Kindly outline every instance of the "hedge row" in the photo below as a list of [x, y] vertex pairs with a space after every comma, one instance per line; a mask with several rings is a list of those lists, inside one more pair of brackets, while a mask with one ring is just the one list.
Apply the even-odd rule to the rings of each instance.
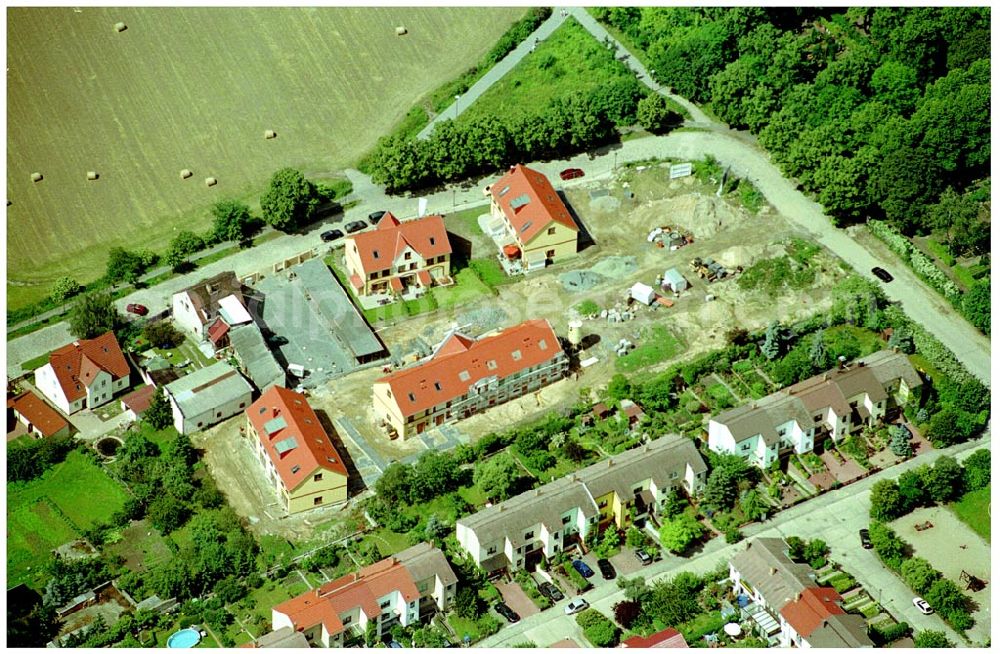
[[959, 288], [935, 265], [933, 261], [918, 249], [892, 225], [884, 221], [870, 220], [867, 225], [871, 233], [884, 242], [891, 250], [902, 258], [918, 276], [940, 293], [957, 307], [960, 305], [962, 294]]

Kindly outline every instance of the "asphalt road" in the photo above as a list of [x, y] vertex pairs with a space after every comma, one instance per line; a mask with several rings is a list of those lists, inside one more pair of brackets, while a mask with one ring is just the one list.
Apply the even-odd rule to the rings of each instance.
[[[565, 167], [580, 167], [586, 176], [562, 186], [577, 185], [608, 177], [619, 163], [659, 158], [698, 160], [709, 154], [741, 176], [750, 179], [779, 212], [865, 277], [875, 280], [870, 270], [877, 265], [890, 270], [897, 279], [883, 286], [889, 299], [899, 302], [906, 313], [942, 341], [970, 371], [989, 386], [990, 382], [990, 342], [934, 291], [926, 286], [897, 259], [883, 260], [851, 239], [847, 233], [834, 227], [819, 205], [798, 191], [769, 160], [769, 156], [741, 134], [712, 121], [689, 102], [656, 86], [640, 63], [630, 56], [627, 62], [651, 88], [686, 105], [692, 113], [693, 124], [706, 125], [710, 129], [676, 132], [664, 136], [633, 139], [606, 149], [601, 153], [589, 153], [562, 160], [531, 164], [553, 179]], [[169, 306], [171, 295], [203, 278], [225, 270], [234, 270], [240, 275], [268, 270], [273, 263], [317, 246], [326, 249], [318, 234], [335, 224], [329, 221], [306, 234], [286, 235], [252, 249], [232, 255], [189, 274], [134, 293], [116, 302], [121, 309], [129, 302], [145, 303], [153, 313]], [[354, 186], [352, 197], [360, 202], [337, 222], [364, 219], [372, 210], [387, 209], [403, 217], [417, 214], [417, 198], [387, 197], [384, 190], [358, 171], [346, 171]], [[7, 375], [20, 375], [22, 362], [38, 356], [72, 340], [64, 322], [7, 342]], [[475, 183], [454, 186], [427, 196], [429, 213], [445, 213], [487, 203], [481, 189], [497, 176], [491, 176]], [[600, 40], [608, 33], [581, 8], [566, 10]], [[553, 17], [560, 18], [560, 8], [554, 8]], [[551, 17], [542, 27], [553, 25]]]
[[[879, 479], [895, 479], [906, 470], [934, 461], [944, 455], [954, 456], [961, 461], [976, 449], [992, 447], [989, 430], [980, 439], [941, 450], [934, 450], [857, 482], [797, 505], [779, 513], [765, 523], [753, 525], [743, 529], [746, 538], [796, 536], [823, 539], [831, 548], [830, 559], [839, 563], [877, 599], [899, 620], [904, 620], [917, 630], [943, 630], [956, 644], [964, 641], [936, 615], [924, 616], [912, 604], [913, 592], [891, 572], [882, 565], [874, 551], [860, 548], [858, 530], [869, 525], [870, 488]], [[543, 648], [563, 638], [572, 638], [582, 646], [588, 646], [573, 616], [563, 614], [568, 598], [551, 609], [523, 619], [517, 624], [503, 627], [500, 632], [478, 643], [476, 647], [507, 647], [528, 640]], [[686, 571], [703, 574], [730, 560], [745, 544], [726, 545], [720, 537], [709, 542], [702, 551], [688, 559], [670, 556], [663, 561], [642, 569], [639, 574], [651, 582]], [[613, 605], [625, 598], [614, 582], [598, 585], [583, 596], [593, 607], [610, 616]], [[976, 641], [983, 641], [989, 635], [989, 624], [975, 626], [972, 633]]]

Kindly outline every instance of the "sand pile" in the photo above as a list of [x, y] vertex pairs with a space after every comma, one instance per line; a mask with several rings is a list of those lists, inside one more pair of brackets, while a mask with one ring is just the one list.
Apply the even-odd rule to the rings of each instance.
[[635, 256], [614, 256], [603, 259], [591, 267], [590, 271], [599, 275], [613, 279], [622, 279], [632, 275], [638, 268], [637, 262]]

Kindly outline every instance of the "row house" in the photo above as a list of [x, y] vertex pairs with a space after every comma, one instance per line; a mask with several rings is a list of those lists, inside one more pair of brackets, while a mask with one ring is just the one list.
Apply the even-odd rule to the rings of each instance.
[[867, 425], [873, 426], [901, 408], [911, 397], [919, 397], [922, 381], [906, 355], [892, 350], [883, 350], [836, 369], [808, 379], [747, 405], [726, 411], [711, 419], [709, 423], [709, 447], [715, 452], [740, 455], [753, 465], [766, 469], [783, 455], [807, 453], [828, 436], [839, 441]]
[[450, 285], [450, 259], [452, 250], [442, 215], [432, 215], [402, 222], [387, 211], [372, 231], [358, 233], [345, 239], [345, 262], [350, 283], [359, 296], [385, 294], [394, 297], [407, 293], [411, 288], [428, 288], [434, 285]]
[[459, 543], [479, 566], [491, 573], [505, 568], [518, 569], [527, 567], [585, 539], [591, 530], [608, 528], [627, 529], [635, 518], [647, 516], [655, 519], [666, 502], [671, 489], [678, 488], [692, 496], [704, 490], [707, 468], [691, 439], [673, 435], [666, 435], [647, 444], [603, 461], [460, 519], [456, 522], [456, 536]]
[[272, 608], [272, 631], [288, 628], [301, 633], [312, 646], [338, 647], [343, 645], [350, 635], [364, 636], [370, 624], [375, 624], [375, 634], [381, 638], [389, 634], [394, 625], [406, 627], [428, 621], [438, 611], [446, 611], [453, 603], [458, 579], [443, 553], [428, 543], [420, 543], [379, 562], [330, 582]]
[[749, 603], [743, 609], [769, 640], [783, 647], [857, 648], [874, 646], [867, 634], [866, 620], [861, 616], [847, 613], [842, 609], [843, 599], [834, 589], [819, 586], [809, 565], [794, 562], [787, 556], [787, 544], [781, 538], [758, 538], [746, 541], [744, 547], [729, 562], [730, 573], [729, 577], [734, 595], [746, 597]]
[[115, 395], [129, 386], [130, 378], [130, 367], [113, 332], [109, 331], [95, 339], [81, 339], [51, 352], [49, 356], [49, 362], [35, 371], [35, 386], [46, 398], [67, 416], [87, 408], [95, 408], [110, 402]]
[[270, 482], [281, 499], [285, 513], [293, 514], [310, 509], [344, 503], [348, 497], [348, 472], [343, 460], [304, 395], [280, 386], [270, 386], [246, 411], [246, 435], [252, 440], [257, 456]]
[[544, 174], [518, 163], [486, 190], [491, 199], [491, 215], [502, 227], [502, 241], [508, 243], [504, 248], [504, 255], [511, 259], [519, 259], [523, 270], [529, 272], [563, 260], [577, 253], [579, 229], [568, 209]]
[[406, 438], [432, 427], [460, 420], [539, 389], [564, 377], [568, 373], [569, 361], [555, 333], [546, 319], [536, 319], [477, 339], [455, 332], [450, 334], [426, 360], [378, 379], [373, 386], [373, 400], [376, 422], [391, 435]]

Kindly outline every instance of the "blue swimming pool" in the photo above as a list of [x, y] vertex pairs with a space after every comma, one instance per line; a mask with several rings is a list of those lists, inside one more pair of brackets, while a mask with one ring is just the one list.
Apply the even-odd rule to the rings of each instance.
[[201, 638], [199, 631], [191, 628], [186, 628], [176, 632], [169, 637], [167, 643], [167, 648], [191, 648], [198, 644]]

